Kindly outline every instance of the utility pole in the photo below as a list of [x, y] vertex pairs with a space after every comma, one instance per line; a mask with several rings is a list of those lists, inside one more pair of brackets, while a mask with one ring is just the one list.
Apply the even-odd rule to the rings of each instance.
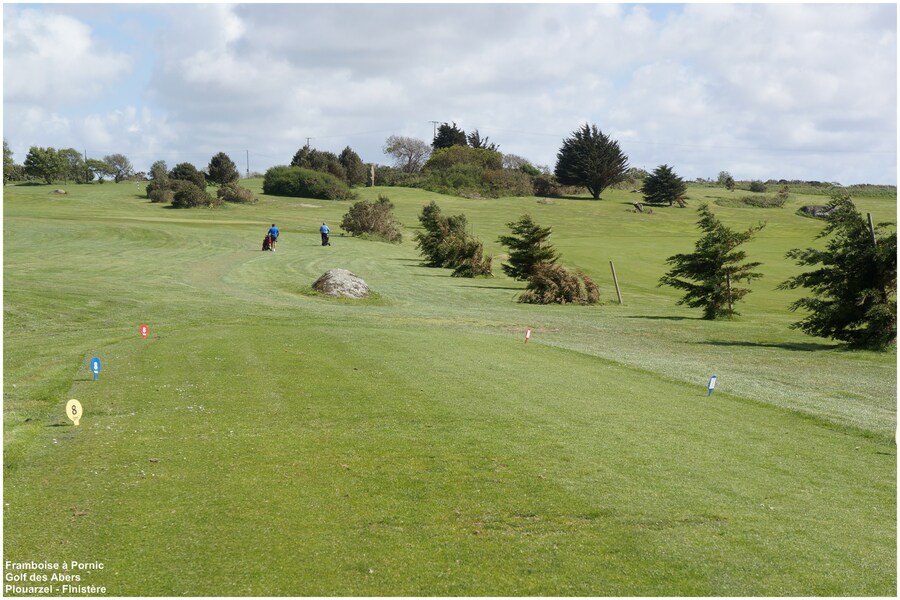
[[439, 122], [440, 121], [435, 121], [433, 120], [429, 122], [433, 124], [433, 140], [436, 139], [436, 126]]
[[90, 182], [90, 170], [88, 166], [87, 160], [86, 149], [82, 152], [84, 153], [85, 173], [85, 182], [88, 183]]
[[868, 223], [869, 228], [873, 243], [873, 246], [877, 246], [877, 241], [876, 237], [872, 218], [871, 213], [867, 213]]
[[247, 167], [246, 176], [249, 180], [250, 175], [249, 164], [249, 150], [246, 151], [247, 163]]
[[306, 147], [309, 148], [310, 146], [310, 141], [314, 138], [307, 137], [306, 140]]

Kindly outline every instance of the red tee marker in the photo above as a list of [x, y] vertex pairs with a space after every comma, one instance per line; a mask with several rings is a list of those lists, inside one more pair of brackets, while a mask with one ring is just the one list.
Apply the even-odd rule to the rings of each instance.
[[141, 324], [140, 327], [140, 331], [142, 338], [146, 339], [148, 335], [149, 327], [145, 324]]

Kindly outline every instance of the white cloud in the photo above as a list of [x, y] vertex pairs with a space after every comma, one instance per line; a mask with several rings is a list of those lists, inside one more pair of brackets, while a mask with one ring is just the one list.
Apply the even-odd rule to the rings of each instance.
[[[149, 35], [156, 45], [142, 51], [153, 58], [145, 89], [135, 90], [115, 110], [91, 110], [89, 119], [64, 109], [73, 99], [55, 104], [34, 89], [48, 90], [53, 58], [25, 50], [23, 39], [48, 39], [49, 25], [10, 25], [8, 6], [6, 31], [15, 30], [17, 51], [5, 55], [5, 72], [40, 71], [36, 88], [5, 90], [5, 108], [23, 94], [46, 111], [59, 114], [53, 127], [96, 139], [141, 144], [132, 151], [146, 153], [148, 136], [155, 135], [155, 158], [204, 164], [215, 151], [258, 153], [255, 170], [287, 161], [309, 136], [318, 148], [337, 151], [350, 144], [366, 161], [387, 162], [380, 149], [387, 135], [400, 134], [429, 139], [433, 118], [480, 131], [504, 150], [552, 167], [562, 138], [586, 121], [618, 136], [635, 165], [673, 164], [683, 177], [714, 176], [724, 168], [739, 177], [778, 177], [844, 181], [868, 172], [870, 182], [896, 182], [896, 7], [889, 5], [804, 5], [690, 4], [685, 6], [584, 4], [491, 5], [269, 4], [173, 4], [128, 9], [129, 28], [142, 13], [162, 22]], [[68, 53], [82, 56], [108, 87], [129, 59], [104, 49], [97, 39], [96, 12], [75, 7], [63, 18], [59, 8], [25, 10], [66, 24]], [[18, 129], [18, 118], [7, 116], [5, 126]], [[126, 106], [140, 107], [130, 118]]]
[[4, 9], [4, 103], [36, 103], [43, 107], [64, 107], [74, 102], [91, 98], [103, 92], [130, 68], [131, 62], [127, 56], [102, 47], [92, 36], [91, 28], [72, 17], [48, 11], [12, 7], [7, 5]]

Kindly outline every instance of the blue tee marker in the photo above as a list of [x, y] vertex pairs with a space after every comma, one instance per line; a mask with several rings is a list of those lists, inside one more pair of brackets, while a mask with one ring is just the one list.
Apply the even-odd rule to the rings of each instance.
[[712, 393], [715, 387], [717, 381], [717, 377], [718, 376], [714, 375], [710, 378], [708, 385], [708, 398]]
[[91, 369], [93, 373], [94, 378], [95, 382], [98, 378], [100, 370], [100, 362], [99, 358], [95, 357], [91, 361]]

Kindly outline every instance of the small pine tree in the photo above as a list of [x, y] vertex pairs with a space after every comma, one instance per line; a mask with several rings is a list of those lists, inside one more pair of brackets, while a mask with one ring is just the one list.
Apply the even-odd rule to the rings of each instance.
[[659, 166], [644, 180], [641, 191], [644, 197], [644, 201], [648, 203], [663, 203], [667, 202], [670, 207], [674, 202], [682, 200], [687, 190], [687, 186], [683, 180], [675, 174], [672, 168], [664, 164]]
[[483, 244], [466, 233], [467, 221], [465, 215], [444, 216], [436, 203], [433, 201], [422, 208], [419, 220], [425, 231], [414, 234], [418, 248], [425, 258], [427, 266], [434, 267], [454, 268], [453, 277], [472, 277], [482, 275], [491, 275], [492, 258], [483, 256]]
[[880, 224], [876, 229], [876, 236], [874, 241], [867, 223], [846, 192], [836, 192], [826, 209], [826, 226], [816, 239], [833, 235], [823, 251], [812, 248], [791, 250], [785, 255], [803, 266], [819, 266], [816, 270], [810, 271], [791, 278], [779, 285], [779, 289], [806, 288], [813, 292], [813, 296], [801, 298], [790, 305], [790, 310], [807, 309], [812, 314], [790, 326], [811, 335], [848, 342], [852, 347], [882, 350], [896, 342], [897, 324], [896, 278], [897, 274], [897, 255], [896, 232], [887, 235]]
[[225, 152], [219, 152], [211, 158], [208, 168], [208, 180], [213, 183], [219, 185], [224, 185], [238, 181], [240, 177], [239, 173], [235, 164]]
[[517, 280], [527, 280], [533, 273], [537, 265], [542, 263], [551, 264], [558, 260], [558, 255], [554, 248], [547, 241], [553, 230], [549, 227], [539, 227], [527, 213], [518, 220], [507, 224], [513, 235], [505, 235], [498, 238], [499, 243], [510, 249], [508, 263], [502, 265], [503, 272]]
[[762, 263], [757, 262], [743, 263], [746, 257], [745, 252], [736, 250], [739, 245], [750, 240], [764, 227], [764, 222], [743, 232], [736, 232], [725, 226], [713, 215], [706, 203], [697, 209], [701, 217], [698, 226], [706, 234], [695, 243], [695, 252], [690, 254], [676, 254], [665, 261], [674, 267], [660, 279], [659, 286], [668, 285], [687, 292], [677, 304], [686, 304], [693, 308], [703, 308], [705, 320], [740, 314], [733, 309], [735, 303], [743, 298], [751, 290], [734, 286], [738, 283], [758, 278], [762, 275], [752, 271]]

